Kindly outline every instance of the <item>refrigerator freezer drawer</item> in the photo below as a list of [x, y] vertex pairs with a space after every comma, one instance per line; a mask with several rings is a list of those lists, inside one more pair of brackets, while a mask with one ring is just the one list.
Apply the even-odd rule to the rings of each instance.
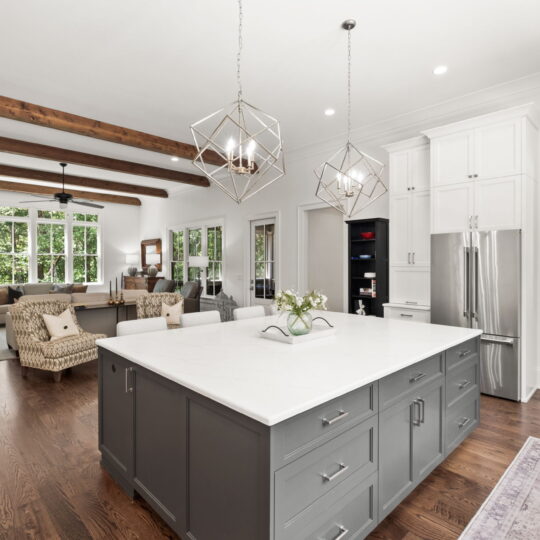
[[520, 372], [520, 354], [519, 339], [501, 336], [497, 336], [484, 334], [481, 338], [480, 357], [480, 388], [482, 393], [513, 400], [519, 400]]

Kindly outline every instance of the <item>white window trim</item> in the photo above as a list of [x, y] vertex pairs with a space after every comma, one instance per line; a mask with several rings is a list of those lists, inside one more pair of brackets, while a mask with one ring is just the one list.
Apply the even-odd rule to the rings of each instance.
[[[171, 234], [173, 232], [184, 231], [184, 278], [187, 278], [189, 265], [188, 263], [189, 253], [189, 238], [186, 232], [190, 229], [202, 229], [202, 234], [201, 243], [203, 256], [207, 254], [207, 228], [221, 227], [222, 231], [222, 291], [225, 280], [226, 270], [226, 252], [225, 248], [226, 242], [226, 237], [225, 222], [224, 217], [183, 223], [178, 225], [166, 226], [164, 237], [166, 239], [164, 252], [164, 259], [166, 262], [166, 269], [164, 273], [167, 278], [172, 279], [171, 272], [172, 255]], [[206, 290], [207, 274], [206, 267], [201, 274], [201, 283], [203, 287], [202, 298], [214, 299], [216, 295], [209, 295]]]

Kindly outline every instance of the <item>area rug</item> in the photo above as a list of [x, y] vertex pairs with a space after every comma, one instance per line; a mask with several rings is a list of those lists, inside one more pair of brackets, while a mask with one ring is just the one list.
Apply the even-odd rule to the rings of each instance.
[[460, 540], [500, 540], [504, 539], [523, 540], [540, 539], [540, 438], [529, 437], [520, 451], [503, 475], [487, 499], [461, 535]]

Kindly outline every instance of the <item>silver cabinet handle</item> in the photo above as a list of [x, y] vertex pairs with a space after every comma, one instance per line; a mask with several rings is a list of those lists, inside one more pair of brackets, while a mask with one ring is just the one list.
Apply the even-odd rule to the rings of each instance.
[[412, 253], [408, 252], [408, 264], [411, 264], [411, 254]]
[[471, 295], [472, 299], [473, 306], [471, 311], [471, 315], [474, 319], [478, 319], [478, 271], [479, 263], [478, 265], [479, 252], [478, 247], [474, 247], [473, 266], [473, 290]]
[[417, 401], [419, 402], [420, 406], [420, 423], [424, 423], [425, 421], [425, 403], [424, 399], [420, 398], [418, 398]]
[[464, 272], [463, 279], [464, 279], [463, 296], [463, 316], [468, 318], [469, 310], [469, 300], [468, 287], [469, 261], [469, 249], [466, 247], [463, 248], [464, 264], [463, 268]]
[[475, 218], [475, 227], [477, 230], [478, 226], [478, 215], [476, 215]]
[[472, 229], [472, 216], [469, 216], [469, 229]]
[[416, 301], [405, 301], [405, 304], [412, 305], [416, 305], [419, 303]]
[[411, 314], [400, 313], [400, 317], [412, 318], [414, 316]]
[[425, 377], [426, 377], [426, 373], [418, 373], [417, 375], [410, 378], [408, 382], [413, 383], [417, 382]]
[[480, 338], [482, 342], [495, 343], [511, 345], [513, 346], [515, 343], [515, 339], [513, 338], [501, 337], [493, 337], [481, 336], [481, 338]]
[[324, 482], [330, 482], [334, 480], [348, 470], [349, 466], [348, 466], [343, 463], [339, 463], [339, 470], [335, 473], [331, 475], [326, 474], [326, 473], [321, 474], [322, 477]]
[[458, 385], [459, 390], [461, 390], [467, 387], [471, 384], [471, 381], [467, 380], [463, 381]]
[[129, 380], [128, 382], [129, 376], [129, 375], [133, 370], [132, 366], [128, 368], [125, 368], [125, 392], [128, 393], [133, 391], [132, 385], [131, 387], [129, 384]]
[[474, 176], [470, 174], [469, 173], [468, 178], [472, 178]]
[[[339, 529], [338, 535], [331, 540], [341, 540], [345, 538], [345, 537], [349, 532], [349, 530], [344, 527], [340, 525], [337, 525]], [[325, 538], [319, 536], [317, 540], [325, 540]]]
[[322, 418], [322, 425], [325, 426], [329, 426], [334, 424], [342, 420], [348, 416], [349, 412], [344, 411], [340, 409], [337, 416], [331, 419], [328, 419], [325, 417]]
[[474, 178], [478, 178], [479, 175], [478, 174], [474, 174], [473, 176]]
[[[412, 423], [415, 426], [420, 426], [420, 404], [418, 400], [414, 400], [411, 405], [412, 411], [411, 409]], [[418, 409], [418, 416], [416, 413]]]
[[472, 350], [468, 349], [460, 352], [459, 353], [459, 357], [462, 358], [470, 354]]
[[412, 263], [414, 266], [415, 262], [415, 252], [412, 252]]
[[471, 422], [471, 418], [468, 418], [466, 417], [459, 422], [458, 427], [460, 429], [461, 429], [467, 425]]

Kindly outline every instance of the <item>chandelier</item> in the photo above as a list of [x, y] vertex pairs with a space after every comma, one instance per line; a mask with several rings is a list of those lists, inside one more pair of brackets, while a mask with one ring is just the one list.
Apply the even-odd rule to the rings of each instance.
[[347, 143], [314, 171], [319, 181], [316, 196], [348, 217], [367, 207], [388, 190], [387, 186], [382, 178], [383, 163], [359, 150], [351, 143], [351, 31], [356, 25], [356, 21], [349, 19], [342, 24], [342, 28], [348, 31], [348, 69], [347, 92]]
[[238, 203], [246, 200], [284, 175], [284, 166], [281, 133], [278, 120], [243, 100], [241, 77], [242, 29], [243, 17], [242, 0], [238, 0], [239, 25], [238, 30], [237, 75], [238, 92], [236, 101], [191, 125], [191, 130], [197, 151], [193, 164], [205, 174], [207, 178]]

